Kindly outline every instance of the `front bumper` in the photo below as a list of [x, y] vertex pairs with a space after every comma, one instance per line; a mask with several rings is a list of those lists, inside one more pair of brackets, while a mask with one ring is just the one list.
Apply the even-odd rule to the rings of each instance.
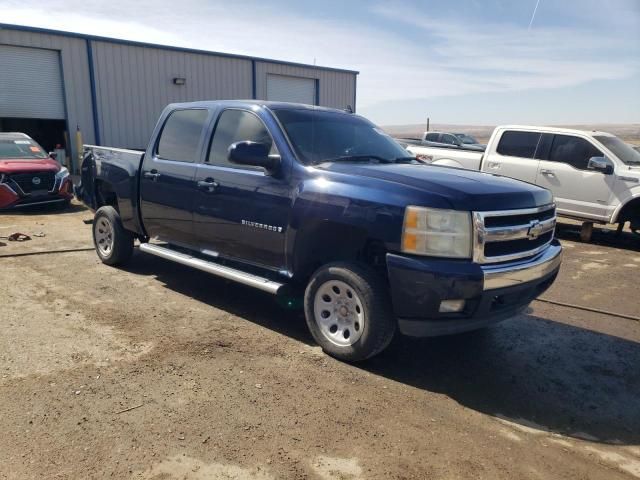
[[[392, 254], [387, 254], [387, 265], [394, 309], [401, 333], [412, 336], [434, 336], [451, 334], [477, 329], [506, 319], [521, 313], [533, 299], [542, 294], [554, 281], [561, 263], [562, 249], [558, 241], [554, 240], [544, 251], [529, 259], [495, 265], [482, 265], [468, 261], [432, 259]], [[465, 300], [465, 308], [459, 313], [440, 313], [440, 303], [445, 300]]]

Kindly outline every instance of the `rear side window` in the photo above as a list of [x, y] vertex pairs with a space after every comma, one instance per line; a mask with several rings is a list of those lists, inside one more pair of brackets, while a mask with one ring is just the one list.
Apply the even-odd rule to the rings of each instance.
[[235, 142], [246, 141], [250, 141], [268, 144], [274, 154], [273, 141], [266, 127], [260, 119], [255, 115], [247, 111], [237, 110], [225, 110], [221, 115], [217, 123], [213, 136], [207, 161], [212, 164], [236, 168], [251, 169], [261, 170], [261, 167], [242, 166], [231, 163], [227, 160], [229, 146]]
[[436, 142], [438, 139], [439, 134], [437, 133], [427, 133], [426, 138], [427, 141], [431, 141]]
[[505, 131], [502, 135], [496, 151], [501, 155], [533, 159], [541, 134], [535, 132], [513, 131]]
[[157, 155], [164, 159], [193, 163], [198, 160], [198, 148], [203, 129], [204, 129], [209, 111], [202, 109], [190, 109], [188, 110], [177, 110], [171, 113], [166, 121], [161, 133], [157, 149]]
[[555, 135], [549, 156], [549, 160], [557, 162], [567, 163], [577, 169], [583, 170], [587, 170], [588, 162], [591, 157], [600, 157], [605, 156], [598, 149], [585, 139], [568, 135]]

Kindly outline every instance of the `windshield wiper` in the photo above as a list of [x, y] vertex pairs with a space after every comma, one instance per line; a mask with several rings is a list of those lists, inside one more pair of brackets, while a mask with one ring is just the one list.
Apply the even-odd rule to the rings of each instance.
[[419, 161], [415, 158], [417, 157], [406, 156], [408, 157], [398, 157], [394, 159], [394, 163], [410, 163]]
[[375, 155], [345, 155], [347, 156], [334, 157], [336, 158], [323, 159], [312, 162], [313, 165], [315, 165], [327, 162], [366, 162], [374, 160], [382, 164], [405, 163], [405, 162], [416, 161], [415, 157], [399, 157], [391, 159], [386, 158]]
[[344, 156], [335, 157], [333, 158], [323, 159], [312, 162], [312, 164], [319, 164], [329, 162], [342, 162], [340, 161], [349, 162], [360, 162], [360, 161], [364, 162], [374, 160], [380, 163], [392, 163], [394, 160], [387, 159], [379, 156], [373, 155], [346, 155]]

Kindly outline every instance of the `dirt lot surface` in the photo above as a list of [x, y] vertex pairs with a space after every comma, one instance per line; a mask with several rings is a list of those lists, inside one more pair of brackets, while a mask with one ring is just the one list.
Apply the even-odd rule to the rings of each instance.
[[[640, 477], [640, 321], [534, 301], [529, 313], [479, 333], [450, 338], [420, 339], [397, 338], [384, 355], [354, 367], [325, 356], [311, 341], [300, 312], [281, 309], [271, 296], [138, 252], [125, 270], [103, 266], [91, 249], [89, 212], [77, 207], [67, 212], [30, 212], [0, 216], [0, 237], [15, 231], [46, 234], [24, 243], [8, 242], [0, 248], [0, 412], [3, 427], [0, 439], [0, 477], [10, 479], [50, 478], [219, 479], [350, 479], [455, 478], [612, 479]], [[560, 233], [566, 254], [560, 277], [545, 298], [639, 317], [640, 243], [628, 233], [618, 240], [611, 232], [597, 232], [592, 244], [580, 244], [574, 226], [565, 224]]]

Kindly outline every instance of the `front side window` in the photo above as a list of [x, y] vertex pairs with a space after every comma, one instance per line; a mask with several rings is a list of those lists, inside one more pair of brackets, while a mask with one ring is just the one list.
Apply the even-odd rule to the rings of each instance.
[[255, 115], [247, 111], [231, 109], [223, 111], [218, 120], [213, 136], [207, 162], [216, 165], [231, 167], [236, 168], [261, 170], [261, 167], [242, 166], [231, 163], [228, 159], [228, 149], [234, 143], [244, 141], [249, 141], [267, 144], [271, 150], [271, 153], [275, 153], [275, 147], [272, 139], [264, 123]]
[[208, 111], [203, 109], [191, 109], [187, 110], [177, 110], [171, 113], [166, 121], [161, 133], [157, 148], [157, 154], [159, 158], [170, 160], [194, 163], [198, 160], [198, 148], [201, 136], [207, 120]]
[[437, 142], [439, 134], [437, 133], [428, 133], [426, 136], [426, 140], [428, 141]]
[[502, 155], [516, 157], [532, 159], [534, 156], [541, 134], [535, 132], [513, 131], [505, 131], [501, 137], [496, 152]]
[[458, 143], [453, 135], [445, 134], [443, 134], [442, 137], [441, 142], [447, 144], [453, 145], [457, 145]]
[[456, 137], [464, 144], [471, 145], [477, 144], [479, 143], [476, 138], [466, 134], [462, 133], [455, 133]]
[[549, 160], [568, 164], [577, 169], [583, 170], [587, 170], [589, 159], [593, 157], [600, 157], [605, 156], [597, 148], [585, 139], [569, 135], [555, 135], [553, 141], [549, 156]]

